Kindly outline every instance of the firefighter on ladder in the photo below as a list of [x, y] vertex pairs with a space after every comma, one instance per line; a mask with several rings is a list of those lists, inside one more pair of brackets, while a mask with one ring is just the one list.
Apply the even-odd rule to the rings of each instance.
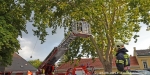
[[116, 48], [116, 53], [117, 51], [116, 58], [116, 66], [118, 70], [117, 74], [115, 75], [131, 75], [129, 71], [130, 71], [130, 62], [129, 55], [127, 53], [128, 51], [124, 46], [123, 42], [116, 42], [116, 46], [115, 44]]

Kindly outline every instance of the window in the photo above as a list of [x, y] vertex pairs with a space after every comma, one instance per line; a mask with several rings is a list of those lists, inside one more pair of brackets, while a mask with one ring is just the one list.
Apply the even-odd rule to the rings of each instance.
[[143, 61], [143, 64], [144, 68], [148, 68], [147, 63], [146, 61]]

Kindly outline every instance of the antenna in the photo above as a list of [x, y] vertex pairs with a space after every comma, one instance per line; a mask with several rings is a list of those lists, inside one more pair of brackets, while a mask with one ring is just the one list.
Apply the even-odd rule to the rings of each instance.
[[38, 37], [36, 41], [36, 42], [33, 48], [30, 58], [32, 58], [32, 55], [36, 45], [38, 40]]

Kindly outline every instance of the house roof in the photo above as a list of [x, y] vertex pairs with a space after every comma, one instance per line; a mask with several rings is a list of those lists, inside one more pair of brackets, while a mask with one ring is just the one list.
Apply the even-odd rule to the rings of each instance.
[[6, 69], [5, 68], [4, 66], [0, 66], [0, 72], [2, 72]]
[[22, 71], [20, 72], [25, 71], [27, 72], [28, 70], [32, 71], [36, 71], [38, 70], [34, 67], [24, 59], [16, 53], [13, 54], [13, 58], [12, 61], [13, 59], [12, 64], [13, 65], [9, 66], [5, 67], [5, 68], [1, 66], [0, 67], [0, 71], [4, 72], [3, 71], [5, 70], [5, 72], [16, 71]]
[[[88, 58], [89, 59], [82, 59], [79, 61], [79, 65], [76, 66], [78, 66], [83, 64], [84, 65], [85, 65], [89, 64], [89, 66], [93, 66], [95, 68], [103, 68], [102, 64], [98, 58], [95, 58], [95, 59], [94, 63], [93, 60]], [[56, 69], [60, 70], [58, 69], [64, 69], [73, 68], [75, 64], [76, 63], [72, 64], [69, 62], [63, 64]], [[135, 56], [130, 56], [130, 62], [131, 66], [139, 66], [139, 65]], [[113, 58], [112, 65], [112, 67], [116, 67], [115, 60], [117, 59]], [[73, 60], [76, 61], [78, 60]]]
[[150, 49], [146, 49], [142, 50], [135, 50], [137, 54], [137, 56], [150, 56]]

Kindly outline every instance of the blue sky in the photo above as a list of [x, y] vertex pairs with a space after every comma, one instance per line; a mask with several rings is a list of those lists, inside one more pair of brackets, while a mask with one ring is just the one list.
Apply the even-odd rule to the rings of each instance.
[[[23, 33], [23, 38], [18, 38], [20, 42], [22, 50], [19, 50], [19, 55], [23, 57], [24, 59], [29, 60], [37, 59], [44, 60], [47, 56], [52, 50], [53, 48], [58, 46], [64, 37], [64, 30], [62, 29], [57, 29], [57, 33], [53, 35], [51, 35], [51, 33], [52, 29], [50, 29], [46, 30], [50, 33], [49, 34], [46, 38], [47, 39], [45, 43], [44, 44], [40, 44], [40, 43], [39, 39], [37, 42], [37, 39], [34, 35], [33, 37], [32, 27], [33, 29], [32, 24], [33, 23], [27, 23], [27, 28], [29, 33], [27, 34]], [[138, 39], [137, 43], [134, 43], [134, 39], [132, 39], [129, 43], [129, 45], [126, 45], [126, 47], [129, 51], [128, 54], [133, 55], [133, 47], [136, 47], [136, 49], [145, 49], [149, 48], [150, 44], [150, 38], [149, 40], [150, 34], [149, 36], [150, 32], [150, 31], [146, 31], [146, 25], [141, 25], [142, 27], [139, 33], [137, 33], [141, 36]], [[32, 58], [29, 57], [32, 56]], [[35, 49], [34, 47], [35, 45]]]

